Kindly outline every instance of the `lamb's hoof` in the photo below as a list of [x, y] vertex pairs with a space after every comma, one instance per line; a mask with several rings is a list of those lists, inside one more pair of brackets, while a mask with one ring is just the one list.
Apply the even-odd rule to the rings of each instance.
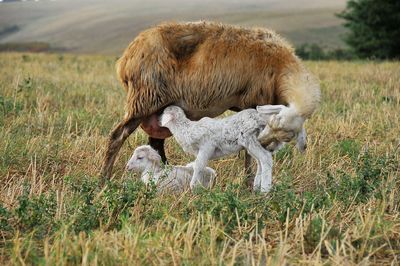
[[266, 187], [254, 186], [253, 189], [254, 192], [264, 194], [268, 193], [271, 190], [271, 186]]
[[260, 193], [264, 194], [268, 193], [271, 189], [271, 186], [269, 186], [265, 188], [261, 188]]
[[194, 191], [199, 190], [205, 187], [203, 185], [200, 181], [195, 180], [197, 181], [192, 181], [190, 184], [190, 188], [192, 192], [196, 192]]

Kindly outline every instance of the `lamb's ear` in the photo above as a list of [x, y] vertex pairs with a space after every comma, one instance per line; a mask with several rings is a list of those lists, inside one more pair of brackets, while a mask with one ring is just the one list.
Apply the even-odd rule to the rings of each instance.
[[150, 160], [154, 162], [159, 162], [161, 161], [161, 157], [158, 153], [154, 152], [152, 152], [148, 154], [149, 161]]
[[167, 114], [162, 114], [160, 121], [160, 125], [163, 127], [165, 127], [169, 122], [173, 120], [174, 116], [170, 113], [165, 113]]
[[263, 105], [261, 106], [257, 106], [256, 109], [259, 113], [268, 114], [276, 114], [280, 112], [284, 106], [282, 105]]

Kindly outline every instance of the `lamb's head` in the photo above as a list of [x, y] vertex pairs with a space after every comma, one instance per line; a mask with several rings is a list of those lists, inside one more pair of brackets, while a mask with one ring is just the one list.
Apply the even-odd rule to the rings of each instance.
[[301, 131], [305, 120], [298, 112], [294, 106], [274, 105], [265, 105], [263, 106], [257, 106], [257, 111], [260, 113], [265, 114], [270, 116], [268, 123], [270, 127], [274, 130], [280, 129], [284, 129], [286, 131], [292, 131], [297, 134]]
[[152, 169], [152, 168], [160, 166], [161, 161], [161, 157], [151, 146], [147, 145], [137, 147], [129, 160], [127, 164], [126, 169], [129, 171], [133, 171], [141, 173], [147, 169]]
[[184, 111], [179, 107], [177, 106], [169, 106], [165, 108], [162, 115], [161, 114], [160, 125], [163, 127], [168, 127], [169, 125], [174, 124], [178, 121], [184, 119], [182, 118], [186, 118]]

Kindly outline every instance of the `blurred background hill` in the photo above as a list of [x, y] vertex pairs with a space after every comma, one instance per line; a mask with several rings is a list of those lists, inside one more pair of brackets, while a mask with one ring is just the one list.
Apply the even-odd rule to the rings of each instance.
[[174, 0], [170, 1], [152, 0], [143, 1], [133, 0], [72, 0], [8, 1], [2, 0], [0, 4], [0, 44], [6, 47], [10, 45], [24, 50], [24, 44], [29, 43], [39, 49], [50, 49], [78, 53], [119, 54], [138, 33], [144, 29], [163, 21], [169, 20], [176, 21], [194, 21], [202, 19], [217, 21], [246, 26], [261, 26], [270, 28], [275, 30], [287, 38], [297, 46], [307, 43], [314, 43], [328, 49], [343, 48], [344, 44], [341, 38], [345, 31], [342, 25], [343, 21], [334, 15], [346, 7], [346, 0], [321, 0], [317, 1], [309, 0], [284, 1], [276, 0], [224, 0], [220, 1], [204, 0]]

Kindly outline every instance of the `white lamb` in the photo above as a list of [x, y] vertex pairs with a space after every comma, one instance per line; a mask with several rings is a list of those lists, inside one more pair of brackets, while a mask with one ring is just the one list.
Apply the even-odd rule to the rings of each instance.
[[268, 128], [267, 124], [272, 114], [278, 114], [286, 106], [280, 105], [270, 105], [258, 110], [251, 109], [247, 109], [227, 117], [220, 119], [203, 118], [198, 121], [192, 121], [188, 119], [182, 109], [176, 106], [170, 106], [165, 109], [160, 120], [161, 126], [166, 127], [171, 131], [177, 141], [186, 153], [189, 153], [197, 157], [194, 163], [194, 172], [190, 185], [192, 189], [203, 182], [204, 170], [207, 166], [208, 160], [236, 153], [244, 148], [257, 162], [257, 171], [253, 185], [254, 189], [263, 192], [267, 192], [270, 190], [272, 181], [272, 157], [271, 152], [263, 148], [258, 139], [261, 131], [265, 137]]
[[[133, 154], [128, 162], [126, 167], [128, 171], [134, 171], [141, 174], [141, 180], [148, 185], [151, 180], [156, 184], [158, 192], [162, 193], [168, 191], [179, 193], [184, 191], [189, 188], [190, 181], [193, 175], [193, 162], [185, 166], [167, 166], [163, 167], [161, 163], [161, 157], [150, 145], [144, 145], [136, 148]], [[212, 168], [206, 167], [204, 177], [204, 186], [207, 188], [211, 188], [214, 182], [216, 175], [215, 171]]]

